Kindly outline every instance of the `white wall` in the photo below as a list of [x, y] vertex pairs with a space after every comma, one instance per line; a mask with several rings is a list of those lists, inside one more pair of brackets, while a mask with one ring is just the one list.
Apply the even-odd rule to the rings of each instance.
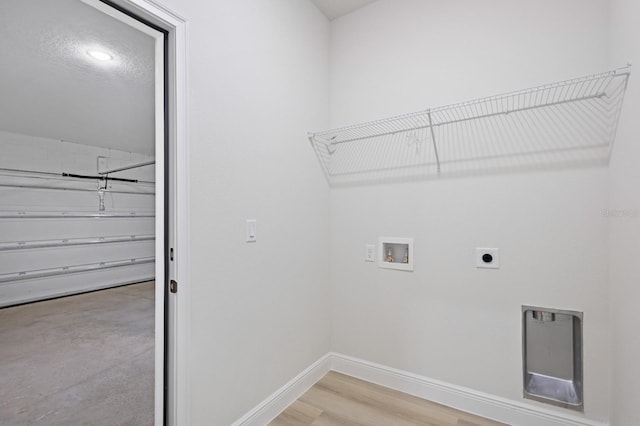
[[331, 122], [334, 127], [445, 105], [606, 70], [608, 0], [563, 0], [559, 1], [501, 0], [476, 1], [470, 0], [441, 1], [435, 0], [381, 0], [331, 23]]
[[[328, 22], [310, 1], [273, 0], [207, 1], [163, 0], [166, 5], [189, 20], [189, 44], [190, 222], [190, 348], [190, 413], [192, 425], [225, 425], [233, 422], [320, 357], [329, 351], [328, 222], [328, 189], [305, 134], [308, 130], [328, 126]], [[245, 243], [245, 219], [257, 219], [258, 242]]]
[[[14, 274], [19, 272], [154, 257], [154, 240], [46, 248], [0, 250], [0, 293], [0, 306], [8, 305], [128, 283], [148, 280], [154, 278], [154, 264], [150, 263], [45, 278], [13, 280]], [[149, 160], [149, 156], [0, 131], [0, 169], [18, 169], [60, 174], [67, 173], [96, 176], [98, 155], [107, 158], [109, 168]], [[0, 214], [24, 212], [28, 215], [38, 212], [100, 213], [97, 181], [19, 173], [0, 170]], [[143, 236], [154, 236], [154, 218], [68, 218], [0, 218], [0, 245], [4, 248], [15, 246], [3, 243], [102, 237]], [[149, 195], [115, 193], [107, 191], [104, 200], [106, 214], [119, 213], [154, 214], [154, 197]], [[154, 193], [154, 184], [111, 182], [110, 190]], [[116, 176], [153, 181], [154, 166], [121, 173]], [[42, 189], [19, 187], [14, 185], [55, 187], [60, 189]], [[89, 191], [78, 191], [70, 189], [83, 189]]]
[[640, 363], [640, 340], [638, 336], [640, 321], [636, 315], [637, 303], [640, 298], [640, 267], [637, 262], [640, 257], [640, 160], [640, 127], [637, 116], [640, 106], [640, 86], [637, 66], [640, 62], [640, 3], [635, 0], [611, 0], [611, 64], [621, 64], [632, 61], [636, 66], [630, 79], [609, 171], [609, 200], [610, 218], [609, 263], [610, 297], [613, 350], [612, 355], [613, 377], [611, 400], [612, 424], [623, 426], [640, 424], [640, 413], [637, 404], [640, 399]]
[[[334, 189], [331, 195], [331, 275], [333, 306], [332, 346], [335, 351], [514, 400], [522, 400], [521, 304], [584, 311], [585, 416], [598, 420], [608, 420], [609, 370], [607, 284], [607, 223], [601, 212], [607, 205], [607, 170], [602, 168], [465, 177], [404, 184]], [[482, 1], [382, 0], [331, 23], [331, 126], [335, 127], [490, 95], [607, 70], [608, 2], [604, 0]], [[415, 238], [415, 272], [388, 271], [363, 261], [365, 243], [375, 243], [379, 235]], [[501, 270], [479, 270], [474, 267], [474, 247], [500, 247]]]

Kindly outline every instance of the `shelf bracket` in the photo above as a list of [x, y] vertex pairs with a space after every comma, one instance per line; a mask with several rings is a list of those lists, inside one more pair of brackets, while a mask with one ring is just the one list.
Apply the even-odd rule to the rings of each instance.
[[314, 141], [319, 142], [323, 144], [326, 150], [329, 155], [333, 155], [334, 154], [336, 150], [335, 143], [336, 136], [332, 136], [329, 140], [323, 139], [319, 139], [314, 137]]
[[429, 123], [429, 127], [431, 135], [434, 150], [437, 167], [437, 171], [439, 175], [441, 171], [439, 157], [436, 142], [432, 119], [431, 111], [429, 110], [427, 113]]

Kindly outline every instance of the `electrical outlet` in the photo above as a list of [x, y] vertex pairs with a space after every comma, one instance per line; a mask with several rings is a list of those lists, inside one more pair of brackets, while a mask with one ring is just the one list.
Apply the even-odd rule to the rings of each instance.
[[481, 268], [500, 269], [500, 254], [498, 248], [476, 248], [476, 268]]
[[366, 246], [365, 244], [365, 261], [370, 262], [375, 262], [376, 260], [376, 255], [375, 257], [376, 251], [376, 245], [371, 244], [367, 244]]

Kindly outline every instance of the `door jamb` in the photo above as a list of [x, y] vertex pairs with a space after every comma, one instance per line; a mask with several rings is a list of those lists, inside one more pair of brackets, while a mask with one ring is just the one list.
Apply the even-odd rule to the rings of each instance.
[[[187, 77], [188, 73], [187, 50], [187, 22], [184, 18], [157, 2], [150, 0], [99, 0], [124, 12], [139, 17], [167, 32], [168, 37], [165, 54], [165, 96], [168, 100], [165, 109], [165, 115], [168, 143], [165, 161], [165, 174], [170, 176], [165, 181], [168, 186], [173, 185], [173, 203], [169, 207], [164, 221], [173, 220], [175, 257], [173, 274], [164, 277], [167, 283], [172, 279], [179, 283], [179, 292], [175, 294], [162, 291], [162, 300], [156, 300], [156, 347], [164, 348], [156, 356], [156, 382], [161, 379], [164, 392], [159, 393], [156, 385], [155, 406], [155, 426], [166, 425], [170, 426], [190, 424], [189, 397], [188, 339], [189, 335], [189, 272], [188, 267], [189, 251], [189, 180], [188, 167], [189, 159], [187, 107]], [[166, 297], [175, 297], [175, 312], [169, 312]], [[169, 339], [165, 332], [174, 332], [174, 340]], [[165, 339], [173, 344], [164, 351]], [[173, 362], [174, 369], [165, 370], [169, 362]], [[163, 258], [168, 263], [169, 256], [166, 248]], [[175, 174], [168, 174], [171, 169], [175, 170]], [[169, 191], [163, 187], [167, 197]]]

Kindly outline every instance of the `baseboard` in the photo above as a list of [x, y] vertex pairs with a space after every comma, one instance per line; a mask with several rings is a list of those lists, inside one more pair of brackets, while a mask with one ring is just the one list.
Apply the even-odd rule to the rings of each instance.
[[460, 410], [512, 425], [523, 426], [608, 426], [608, 424], [587, 419], [578, 415], [556, 411], [519, 401], [515, 401], [432, 379], [367, 361], [336, 353], [331, 353], [330, 357], [332, 370], [387, 387]]
[[564, 413], [524, 402], [511, 400], [471, 389], [458, 386], [364, 360], [337, 353], [328, 353], [283, 386], [234, 423], [231, 426], [265, 426], [276, 417], [326, 374], [331, 370], [374, 383], [476, 415], [512, 425], [523, 426], [609, 426], [609, 423], [591, 420], [572, 413]]
[[241, 418], [232, 424], [232, 426], [265, 426], [276, 417], [325, 375], [330, 371], [331, 360], [332, 354], [328, 353], [295, 377], [290, 381], [264, 400]]

